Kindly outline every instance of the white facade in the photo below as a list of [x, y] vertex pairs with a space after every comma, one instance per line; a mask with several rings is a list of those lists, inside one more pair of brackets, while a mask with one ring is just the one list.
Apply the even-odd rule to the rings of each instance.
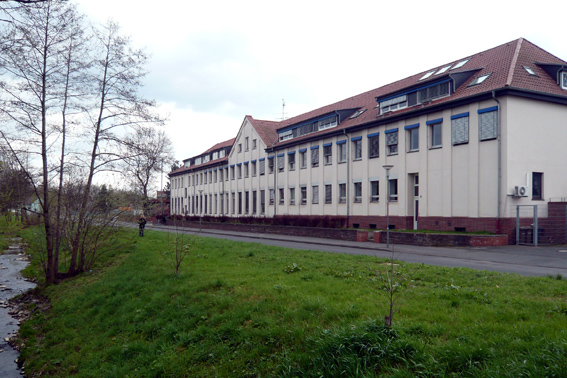
[[[214, 150], [208, 151], [210, 162], [190, 166], [172, 173], [172, 214], [224, 216], [324, 215], [349, 217], [349, 223], [375, 227], [386, 214], [386, 194], [390, 188], [389, 212], [402, 228], [456, 228], [460, 222], [471, 228], [471, 220], [479, 220], [475, 229], [492, 228], [481, 220], [514, 217], [513, 210], [517, 204], [545, 204], [548, 200], [567, 198], [567, 91], [546, 74], [553, 67], [562, 68], [542, 50], [524, 40], [519, 40], [471, 57], [461, 65], [458, 61], [451, 64], [456, 68], [431, 79], [422, 73], [406, 79], [407, 86], [391, 89], [387, 86], [282, 122], [258, 121], [246, 116], [227, 158], [213, 159]], [[523, 59], [522, 48], [527, 50], [526, 57], [538, 52], [540, 61], [551, 60], [540, 67], [531, 62], [539, 76], [535, 79], [516, 67], [519, 83], [543, 86], [537, 97], [532, 89], [517, 89], [499, 82], [516, 78], [508, 73], [512, 69], [502, 62], [501, 72], [485, 61], [493, 54], [497, 58], [505, 48], [517, 52], [517, 63]], [[432, 100], [426, 99], [428, 87], [444, 91]], [[424, 98], [423, 103], [410, 107], [411, 97], [416, 93]], [[388, 184], [384, 165], [392, 165]], [[524, 187], [521, 197], [515, 187]], [[306, 128], [316, 124], [314, 131]]]

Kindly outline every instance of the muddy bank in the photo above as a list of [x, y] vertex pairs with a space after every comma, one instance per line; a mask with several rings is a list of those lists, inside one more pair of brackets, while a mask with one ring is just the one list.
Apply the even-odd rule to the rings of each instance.
[[10, 346], [8, 342], [11, 337], [16, 333], [19, 327], [19, 321], [10, 314], [15, 312], [8, 307], [8, 300], [13, 297], [35, 287], [34, 283], [25, 280], [19, 272], [26, 267], [28, 263], [27, 259], [23, 252], [18, 240], [12, 240], [12, 244], [9, 249], [3, 252], [4, 254], [0, 255], [0, 377], [7, 378], [12, 378], [21, 377], [22, 374], [16, 362], [20, 353]]

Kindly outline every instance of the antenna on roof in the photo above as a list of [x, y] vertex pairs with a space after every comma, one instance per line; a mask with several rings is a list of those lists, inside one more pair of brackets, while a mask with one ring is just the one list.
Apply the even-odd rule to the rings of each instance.
[[285, 114], [285, 108], [286, 104], [285, 103], [285, 99], [282, 99], [282, 117], [281, 119], [282, 121], [286, 119]]

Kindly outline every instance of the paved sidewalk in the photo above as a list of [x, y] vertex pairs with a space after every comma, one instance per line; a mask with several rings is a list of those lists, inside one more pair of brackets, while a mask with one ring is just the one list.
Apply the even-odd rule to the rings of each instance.
[[[380, 257], [390, 257], [393, 251], [396, 259], [403, 261], [453, 267], [466, 267], [482, 270], [489, 270], [514, 273], [530, 276], [560, 274], [567, 278], [567, 246], [509, 246], [487, 247], [433, 247], [402, 245], [391, 245], [388, 249], [385, 244], [369, 242], [357, 242], [338, 240], [270, 234], [247, 233], [221, 230], [202, 229], [200, 234], [204, 236], [249, 242], [254, 242], [291, 248], [324, 251], [340, 253], [373, 255]], [[156, 225], [148, 223], [147, 229], [175, 232], [177, 227], [171, 225]], [[199, 229], [178, 227], [176, 231], [193, 234], [199, 233]], [[138, 225], [122, 223], [132, 228]]]

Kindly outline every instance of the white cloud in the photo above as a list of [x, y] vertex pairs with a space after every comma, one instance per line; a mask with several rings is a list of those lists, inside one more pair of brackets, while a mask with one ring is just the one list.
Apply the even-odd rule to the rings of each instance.
[[122, 25], [124, 32], [131, 35], [135, 44], [145, 47], [152, 56], [145, 94], [159, 102], [172, 114], [167, 129], [174, 143], [178, 159], [183, 159], [200, 153], [216, 143], [235, 136], [246, 113], [258, 119], [278, 120], [281, 116], [281, 100], [286, 98], [286, 115], [293, 116], [496, 46], [523, 36], [561, 59], [567, 59], [567, 45], [564, 41], [564, 25], [552, 15], [565, 10], [564, 2], [557, 0], [547, 1], [545, 7], [525, 7], [516, 2], [479, 0], [470, 5], [447, 0], [432, 2], [412, 0], [404, 2], [352, 1], [348, 3], [296, 0], [279, 3], [252, 0], [199, 2], [173, 1], [159, 6], [149, 1], [79, 0], [83, 10], [101, 22], [111, 17]]

